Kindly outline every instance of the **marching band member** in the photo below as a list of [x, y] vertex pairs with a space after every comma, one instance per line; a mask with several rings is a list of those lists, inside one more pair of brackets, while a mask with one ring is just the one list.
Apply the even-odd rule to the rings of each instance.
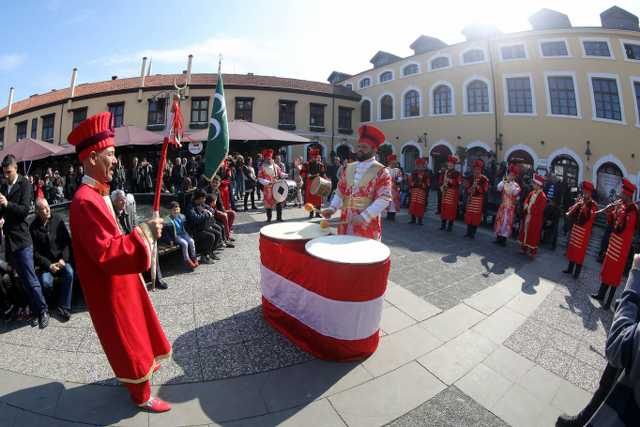
[[397, 212], [400, 212], [401, 203], [400, 202], [400, 185], [403, 179], [402, 172], [398, 166], [397, 155], [392, 154], [387, 156], [388, 168], [391, 178], [391, 185], [392, 199], [387, 209], [387, 220], [391, 221], [395, 221], [395, 216]]
[[457, 215], [460, 187], [462, 180], [461, 174], [454, 169], [456, 163], [458, 163], [458, 158], [452, 154], [448, 156], [447, 168], [439, 177], [439, 183], [442, 193], [441, 218], [441, 225], [440, 230], [452, 231], [452, 227]]
[[[316, 209], [316, 216], [320, 216], [318, 211], [322, 206], [322, 197], [311, 194], [311, 184], [314, 178], [320, 176], [326, 179], [326, 168], [322, 161], [319, 149], [313, 148], [309, 150], [309, 161], [303, 165], [300, 174], [305, 183], [305, 203], [311, 203]], [[310, 218], [314, 216], [314, 211], [310, 211]]]
[[[638, 207], [631, 201], [636, 188], [636, 186], [626, 179], [623, 178], [621, 199], [607, 207], [608, 215], [608, 222], [613, 228], [612, 232], [609, 238], [609, 244], [605, 256], [601, 271], [601, 285], [599, 291], [595, 294], [591, 295], [595, 300], [604, 301], [603, 309], [608, 310], [613, 299], [616, 289], [619, 285], [624, 271], [636, 226], [638, 218]], [[605, 301], [605, 295], [609, 292]]]
[[511, 234], [516, 211], [516, 207], [521, 189], [517, 183], [516, 178], [519, 174], [519, 167], [513, 163], [509, 165], [507, 176], [497, 185], [497, 190], [502, 193], [502, 201], [496, 216], [494, 229], [496, 233], [496, 240], [493, 242], [505, 247], [507, 240]]
[[568, 268], [562, 272], [569, 274], [573, 274], [574, 278], [578, 278], [580, 274], [589, 242], [593, 224], [598, 206], [592, 199], [592, 194], [594, 187], [592, 183], [585, 180], [582, 184], [582, 192], [583, 196], [567, 211], [566, 216], [572, 220], [573, 226], [571, 230], [569, 243], [566, 255], [569, 261]]
[[171, 346], [166, 337], [150, 299], [141, 274], [150, 268], [153, 242], [161, 236], [163, 219], [152, 219], [137, 225], [128, 235], [122, 232], [109, 198], [109, 185], [116, 165], [114, 132], [111, 126], [111, 113], [103, 112], [82, 121], [68, 136], [69, 143], [75, 146], [78, 156], [84, 167], [85, 174], [71, 204], [69, 220], [73, 237], [72, 243], [80, 282], [92, 322], [108, 360], [118, 380], [126, 386], [134, 402], [144, 410], [152, 412], [166, 412], [172, 407], [160, 399], [151, 397], [151, 377], [160, 366], [160, 361], [171, 356]]
[[328, 220], [339, 208], [341, 212], [341, 220], [338, 230], [338, 234], [348, 234], [380, 240], [382, 233], [380, 215], [391, 201], [391, 177], [386, 167], [375, 160], [375, 155], [378, 148], [386, 140], [383, 132], [371, 125], [361, 125], [358, 131], [359, 138], [356, 147], [356, 156], [357, 162], [349, 163], [341, 172], [337, 189], [329, 208], [322, 210], [322, 216]]
[[473, 162], [473, 174], [472, 181], [466, 189], [468, 198], [465, 213], [464, 220], [467, 225], [467, 231], [464, 237], [474, 239], [478, 227], [482, 221], [484, 200], [485, 194], [489, 188], [489, 181], [487, 177], [482, 174], [484, 163], [482, 160], [478, 159]]
[[541, 231], [543, 223], [543, 219], [544, 209], [547, 203], [547, 199], [542, 189], [544, 182], [544, 178], [537, 174], [533, 174], [533, 189], [526, 198], [524, 202], [523, 213], [521, 220], [519, 235], [519, 240], [522, 252], [529, 255], [530, 258], [534, 258], [537, 253], [538, 246], [541, 236]]
[[283, 221], [282, 216], [282, 203], [275, 203], [272, 190], [273, 188], [273, 184], [278, 180], [286, 177], [286, 174], [281, 170], [279, 166], [274, 163], [272, 149], [266, 149], [261, 152], [264, 159], [258, 175], [258, 180], [263, 187], [264, 200], [263, 201], [266, 212], [267, 220], [268, 224], [272, 219], [272, 211], [275, 204], [276, 209], [277, 221], [279, 222]]
[[431, 182], [429, 175], [426, 171], [426, 159], [420, 158], [415, 161], [416, 168], [409, 177], [410, 198], [409, 209], [409, 213], [411, 216], [410, 224], [415, 224], [417, 219], [419, 225], [423, 225], [423, 218], [428, 202], [429, 189]]

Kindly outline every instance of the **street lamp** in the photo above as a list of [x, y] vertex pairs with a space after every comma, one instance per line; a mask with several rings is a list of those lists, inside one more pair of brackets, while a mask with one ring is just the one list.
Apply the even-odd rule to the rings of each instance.
[[496, 156], [501, 151], [503, 147], [503, 143], [502, 138], [503, 140], [503, 135], [501, 132], [496, 139], [495, 141], [496, 151]]
[[423, 144], [426, 151], [428, 144], [428, 132], [424, 132], [421, 137], [420, 134], [417, 138], [418, 145], [419, 144]]
[[592, 155], [592, 151], [590, 149], [590, 142], [588, 139], [586, 142], [586, 148], [584, 153], [586, 157], [587, 163], [590, 161], [590, 156]]

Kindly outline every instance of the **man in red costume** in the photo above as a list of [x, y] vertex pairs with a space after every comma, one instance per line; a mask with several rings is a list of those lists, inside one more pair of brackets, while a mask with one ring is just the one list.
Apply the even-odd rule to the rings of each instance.
[[609, 243], [601, 271], [601, 285], [598, 293], [591, 295], [595, 300], [604, 301], [603, 309], [608, 310], [613, 299], [616, 290], [619, 285], [624, 271], [636, 226], [638, 219], [638, 208], [632, 201], [636, 186], [626, 179], [623, 178], [621, 200], [610, 206], [608, 210], [608, 222], [613, 228], [612, 232], [609, 238]]
[[382, 131], [373, 126], [363, 124], [358, 130], [359, 137], [356, 146], [356, 162], [350, 163], [341, 171], [337, 189], [331, 202], [330, 207], [322, 211], [322, 215], [328, 219], [339, 209], [341, 210], [340, 224], [338, 228], [338, 234], [348, 234], [380, 240], [382, 232], [380, 214], [388, 205], [391, 201], [391, 178], [387, 168], [375, 160], [375, 155], [379, 146], [384, 143], [385, 137]]
[[484, 200], [485, 194], [489, 188], [489, 181], [487, 177], [482, 174], [484, 164], [482, 160], [478, 159], [473, 162], [473, 176], [471, 181], [465, 189], [467, 193], [467, 202], [464, 219], [467, 226], [467, 231], [464, 237], [474, 239], [478, 227], [482, 221]]
[[419, 225], [423, 225], [423, 218], [428, 202], [429, 189], [431, 182], [429, 175], [426, 171], [426, 158], [418, 158], [415, 164], [416, 168], [410, 176], [408, 181], [410, 192], [409, 213], [411, 216], [410, 224], [416, 224], [416, 220]]
[[441, 225], [440, 230], [445, 230], [451, 233], [453, 224], [457, 216], [458, 205], [460, 193], [460, 186], [462, 182], [462, 178], [460, 173], [454, 169], [456, 163], [458, 163], [458, 157], [449, 154], [446, 170], [439, 175], [439, 183], [442, 194], [441, 217]]
[[267, 217], [267, 223], [271, 222], [273, 207], [276, 207], [277, 221], [279, 222], [283, 221], [282, 216], [282, 208], [283, 203], [276, 203], [273, 197], [273, 184], [280, 179], [284, 178], [287, 176], [274, 161], [273, 158], [273, 149], [265, 149], [262, 153], [264, 160], [258, 174], [258, 181], [263, 187], [264, 200], [263, 201]]
[[515, 178], [520, 174], [518, 165], [512, 163], [509, 166], [507, 176], [497, 185], [497, 189], [502, 195], [502, 201], [496, 216], [494, 229], [496, 233], [496, 240], [493, 242], [502, 246], [506, 246], [507, 239], [510, 237], [512, 230], [518, 198], [521, 190]]
[[391, 178], [392, 192], [392, 200], [387, 209], [387, 220], [394, 222], [396, 213], [400, 212], [400, 207], [401, 203], [400, 196], [400, 188], [403, 178], [402, 170], [398, 166], [397, 157], [395, 154], [387, 155], [387, 164]]
[[533, 190], [529, 193], [524, 202], [519, 234], [519, 240], [521, 247], [521, 251], [533, 259], [537, 253], [538, 246], [541, 236], [541, 231], [543, 223], [543, 215], [547, 202], [547, 198], [545, 194], [542, 190], [544, 183], [544, 178], [537, 174], [533, 174]]
[[69, 143], [74, 145], [85, 172], [81, 185], [75, 194], [70, 209], [70, 224], [77, 269], [84, 296], [93, 324], [109, 362], [116, 376], [128, 389], [134, 402], [143, 409], [153, 412], [163, 412], [172, 409], [166, 402], [150, 396], [150, 378], [159, 367], [159, 361], [170, 357], [171, 349], [149, 297], [141, 273], [150, 269], [152, 244], [161, 236], [162, 219], [153, 219], [136, 226], [130, 234], [125, 235], [120, 227], [109, 199], [109, 186], [116, 163], [114, 135], [110, 113], [104, 112], [93, 116], [83, 121], [72, 131], [68, 138]]
[[319, 210], [322, 206], [322, 197], [311, 194], [311, 184], [314, 178], [318, 176], [325, 178], [327, 178], [326, 173], [326, 168], [322, 161], [319, 149], [313, 148], [309, 150], [309, 161], [303, 165], [300, 174], [304, 180], [305, 192], [305, 203], [310, 203], [318, 210], [310, 212], [310, 218], [314, 217], [314, 212], [319, 217]]
[[573, 274], [574, 278], [578, 278], [580, 274], [589, 242], [593, 224], [598, 206], [592, 199], [592, 194], [594, 190], [593, 184], [587, 180], [582, 183], [582, 198], [575, 203], [567, 212], [566, 216], [571, 219], [572, 225], [571, 233], [566, 255], [569, 261], [568, 268], [562, 272], [569, 274]]

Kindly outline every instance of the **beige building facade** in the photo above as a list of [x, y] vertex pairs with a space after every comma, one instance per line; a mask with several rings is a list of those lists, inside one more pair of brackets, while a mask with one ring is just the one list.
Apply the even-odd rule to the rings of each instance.
[[[165, 130], [169, 106], [169, 95], [175, 92], [174, 82], [181, 86], [190, 81], [181, 106], [187, 134], [208, 126], [217, 78], [214, 74], [160, 75], [120, 79], [116, 77], [109, 81], [79, 85], [57, 90], [12, 103], [10, 114], [8, 107], [0, 111], [0, 141], [4, 147], [29, 137], [60, 145], [66, 144], [67, 137], [75, 125], [85, 118], [102, 111], [111, 111], [115, 117], [116, 126], [130, 125], [161, 134]], [[321, 148], [325, 157], [341, 144], [354, 141], [360, 96], [350, 90], [324, 83], [264, 76], [224, 74], [226, 104], [229, 120], [242, 119], [302, 135], [311, 141], [307, 145], [283, 148], [282, 154], [291, 159], [295, 156], [305, 156], [310, 146]]]
[[[436, 39], [423, 36], [414, 42], [415, 55], [403, 59], [381, 51], [372, 60], [373, 68], [351, 76], [344, 75], [337, 83], [353, 89], [362, 96], [360, 120], [380, 127], [385, 133], [389, 147], [402, 161], [405, 168], [411, 169], [416, 157], [427, 157], [432, 168], [437, 168], [446, 154], [455, 153], [459, 146], [467, 148], [468, 158], [496, 156], [498, 160], [520, 160], [534, 168], [553, 171], [573, 185], [583, 180], [592, 180], [602, 195], [618, 188], [622, 176], [640, 185], [640, 33], [637, 27], [637, 18], [618, 8], [613, 8], [602, 15], [613, 12], [627, 24], [625, 28], [573, 28], [561, 22], [558, 28], [545, 28], [510, 34], [495, 33], [479, 35], [470, 29], [466, 42], [448, 46]], [[545, 9], [540, 14], [552, 19], [566, 16]], [[603, 16], [603, 26], [611, 22], [611, 17]]]

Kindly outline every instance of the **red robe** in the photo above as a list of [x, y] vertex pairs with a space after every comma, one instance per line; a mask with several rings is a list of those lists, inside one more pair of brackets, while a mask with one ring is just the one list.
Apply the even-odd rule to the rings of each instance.
[[388, 168], [391, 179], [392, 200], [387, 209], [389, 213], [390, 212], [395, 213], [400, 212], [401, 206], [400, 186], [403, 179], [403, 175], [402, 171], [398, 168]]
[[532, 255], [536, 254], [541, 235], [541, 231], [543, 223], [543, 215], [547, 202], [547, 198], [545, 194], [541, 189], [540, 191], [532, 190], [524, 201], [523, 216], [521, 220], [519, 235], [519, 241], [523, 249], [529, 250]]
[[221, 182], [219, 187], [220, 195], [221, 200], [225, 210], [231, 210], [231, 195], [230, 186], [232, 177], [231, 170], [226, 164], [226, 160], [224, 164], [221, 168], [220, 172]]
[[[465, 212], [464, 220], [466, 224], [478, 227], [482, 220], [484, 197], [489, 188], [489, 181], [487, 177], [480, 174], [478, 178], [473, 178], [465, 189], [468, 197]], [[474, 182], [476, 182], [475, 189], [473, 187]]]
[[263, 185], [263, 202], [265, 209], [272, 209], [275, 207], [276, 203], [273, 197], [272, 187], [277, 180], [282, 179], [285, 175], [282, 171], [279, 166], [273, 163], [273, 169], [271, 169], [267, 163], [263, 163], [263, 164], [259, 171], [258, 178], [259, 182]]
[[609, 224], [614, 227], [609, 239], [609, 244], [605, 256], [601, 271], [601, 282], [609, 286], [618, 287], [620, 283], [624, 271], [636, 226], [638, 214], [635, 204], [630, 204], [626, 206], [622, 204], [618, 206], [615, 210], [608, 215]]
[[441, 220], [454, 221], [457, 216], [460, 186], [462, 182], [461, 174], [455, 170], [448, 170], [448, 169], [439, 176], [439, 184], [442, 190]]
[[507, 238], [511, 235], [517, 202], [517, 199], [520, 193], [520, 186], [514, 181], [509, 182], [504, 180], [498, 183], [497, 189], [502, 193], [502, 200], [496, 216], [494, 230], [498, 236]]
[[415, 216], [422, 219], [428, 204], [428, 194], [431, 183], [429, 174], [425, 171], [413, 171], [409, 178], [410, 198], [409, 209], [409, 213], [411, 216]]
[[308, 162], [303, 165], [300, 173], [301, 177], [305, 180], [305, 203], [309, 203], [313, 204], [317, 208], [321, 208], [322, 202], [322, 197], [311, 194], [311, 184], [314, 178], [318, 175], [326, 179], [326, 169], [324, 164], [313, 161], [314, 162]]
[[596, 215], [595, 214], [598, 208], [597, 204], [592, 200], [587, 204], [583, 199], [573, 205], [566, 214], [573, 219], [574, 223], [571, 230], [571, 234], [567, 251], [567, 257], [569, 261], [582, 266], [586, 252], [588, 247], [593, 224]]
[[159, 360], [170, 357], [171, 347], [161, 326], [140, 273], [149, 269], [151, 260], [150, 250], [151, 242], [139, 226], [126, 236], [120, 228], [108, 196], [103, 196], [92, 186], [83, 183], [76, 192], [70, 208], [70, 222], [73, 248], [77, 270], [87, 306], [96, 332], [115, 375], [122, 383], [139, 384], [149, 380]]
[[382, 164], [375, 162], [369, 167], [355, 188], [354, 179], [357, 161], [342, 169], [337, 188], [339, 197], [342, 199], [340, 222], [338, 229], [338, 234], [346, 234], [359, 236], [377, 240], [381, 239], [382, 228], [380, 215], [373, 218], [367, 223], [355, 226], [349, 223], [350, 219], [366, 210], [374, 201], [381, 198], [391, 202], [391, 178], [387, 169]]

